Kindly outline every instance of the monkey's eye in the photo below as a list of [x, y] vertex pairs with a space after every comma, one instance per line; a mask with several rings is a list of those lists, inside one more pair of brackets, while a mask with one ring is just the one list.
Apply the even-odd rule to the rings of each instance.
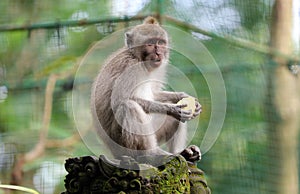
[[157, 44], [156, 43], [156, 40], [155, 39], [151, 39], [147, 41], [146, 44], [150, 46], [153, 45]]
[[158, 40], [157, 43], [159, 45], [165, 45], [166, 43], [166, 41], [162, 40]]
[[155, 39], [150, 39], [146, 41], [146, 45], [149, 46], [157, 45], [162, 46], [166, 45], [166, 41], [162, 39], [153, 38]]

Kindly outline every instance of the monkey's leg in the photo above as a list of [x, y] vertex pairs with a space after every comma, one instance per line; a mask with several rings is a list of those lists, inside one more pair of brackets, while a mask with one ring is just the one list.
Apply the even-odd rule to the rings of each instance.
[[161, 127], [156, 133], [159, 142], [166, 141], [170, 152], [173, 153], [178, 153], [182, 151], [182, 150], [186, 148], [187, 124], [185, 123], [180, 122], [172, 117], [168, 116], [165, 121], [163, 125]]
[[[137, 103], [131, 100], [128, 100], [117, 107], [117, 109], [115, 113], [115, 117], [118, 124], [121, 128], [121, 132], [120, 139], [116, 141], [125, 149], [113, 150], [111, 151], [116, 153], [113, 155], [128, 155], [134, 157], [134, 158], [140, 155], [163, 154], [169, 154], [163, 150], [158, 146], [156, 137], [154, 129], [153, 129], [150, 116], [144, 112], [143, 108]], [[118, 152], [122, 151], [122, 153]]]
[[166, 121], [164, 123], [160, 129], [156, 132], [157, 136], [159, 142], [164, 141], [162, 140], [167, 141], [167, 143], [169, 147], [169, 151], [174, 154], [179, 154], [183, 156], [186, 160], [193, 163], [199, 161], [201, 158], [201, 154], [200, 150], [197, 146], [193, 145], [186, 147], [187, 127], [186, 123], [183, 123], [178, 121], [171, 117], [167, 117]]
[[187, 129], [187, 124], [185, 123], [179, 122], [179, 125], [176, 132], [175, 133], [169, 143], [169, 149], [171, 153], [178, 153], [182, 151], [182, 150], [186, 148]]

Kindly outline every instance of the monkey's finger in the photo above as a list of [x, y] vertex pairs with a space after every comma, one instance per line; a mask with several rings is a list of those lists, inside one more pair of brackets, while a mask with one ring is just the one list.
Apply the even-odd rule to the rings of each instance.
[[187, 121], [192, 119], [193, 115], [191, 110], [181, 110], [180, 115], [180, 120], [183, 121]]
[[200, 103], [199, 102], [195, 102], [196, 107], [193, 115], [195, 117], [199, 115], [202, 111], [202, 107]]
[[180, 154], [188, 161], [193, 162], [193, 163], [198, 161], [201, 160], [201, 153], [199, 147], [194, 145], [192, 145], [188, 147], [183, 150]]
[[195, 98], [195, 105], [196, 107], [200, 106], [201, 108], [201, 105], [198, 100], [198, 99]]
[[187, 104], [177, 104], [176, 107], [181, 108], [187, 107], [189, 105]]
[[193, 115], [195, 117], [199, 115], [202, 111], [202, 108], [201, 108], [198, 110], [196, 109]]
[[192, 114], [192, 110], [185, 110], [181, 109], [180, 114], [182, 115], [191, 116]]
[[199, 147], [195, 145], [190, 145], [189, 147], [194, 154], [192, 155], [199, 154], [201, 155], [201, 152]]
[[196, 106], [195, 110], [201, 109], [202, 108], [201, 104], [197, 101], [195, 101], [195, 108]]
[[201, 158], [201, 156], [199, 155], [194, 155], [190, 157], [189, 157], [188, 161], [193, 162], [199, 161]]
[[176, 119], [180, 121], [184, 122], [191, 119], [193, 115], [191, 110], [183, 110], [182, 107], [188, 106], [185, 104], [181, 104], [183, 105], [178, 105], [172, 106], [172, 107], [169, 113], [171, 115]]

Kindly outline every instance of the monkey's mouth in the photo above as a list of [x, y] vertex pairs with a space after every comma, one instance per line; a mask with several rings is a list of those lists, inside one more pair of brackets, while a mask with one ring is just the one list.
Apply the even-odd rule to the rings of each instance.
[[162, 62], [162, 58], [158, 55], [151, 55], [145, 59], [145, 63], [146, 61], [152, 68], [156, 68], [160, 66]]
[[151, 60], [152, 63], [156, 65], [160, 65], [161, 63], [161, 59], [160, 55], [156, 54]]
[[161, 60], [162, 59], [158, 58], [153, 60], [152, 61], [156, 63], [159, 62], [160, 64]]
[[156, 67], [158, 67], [161, 63], [161, 59], [153, 59], [155, 60], [151, 60], [151, 63]]

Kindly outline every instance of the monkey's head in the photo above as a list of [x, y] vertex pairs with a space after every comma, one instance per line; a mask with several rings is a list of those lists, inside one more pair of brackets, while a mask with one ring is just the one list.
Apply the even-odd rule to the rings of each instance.
[[146, 65], [152, 67], [150, 68], [155, 68], [160, 66], [163, 62], [167, 60], [169, 55], [168, 44], [168, 36], [166, 31], [160, 26], [155, 18], [151, 17], [147, 17], [144, 21], [144, 23], [136, 26], [127, 32], [125, 34], [125, 43], [133, 55], [141, 61], [145, 62]]

